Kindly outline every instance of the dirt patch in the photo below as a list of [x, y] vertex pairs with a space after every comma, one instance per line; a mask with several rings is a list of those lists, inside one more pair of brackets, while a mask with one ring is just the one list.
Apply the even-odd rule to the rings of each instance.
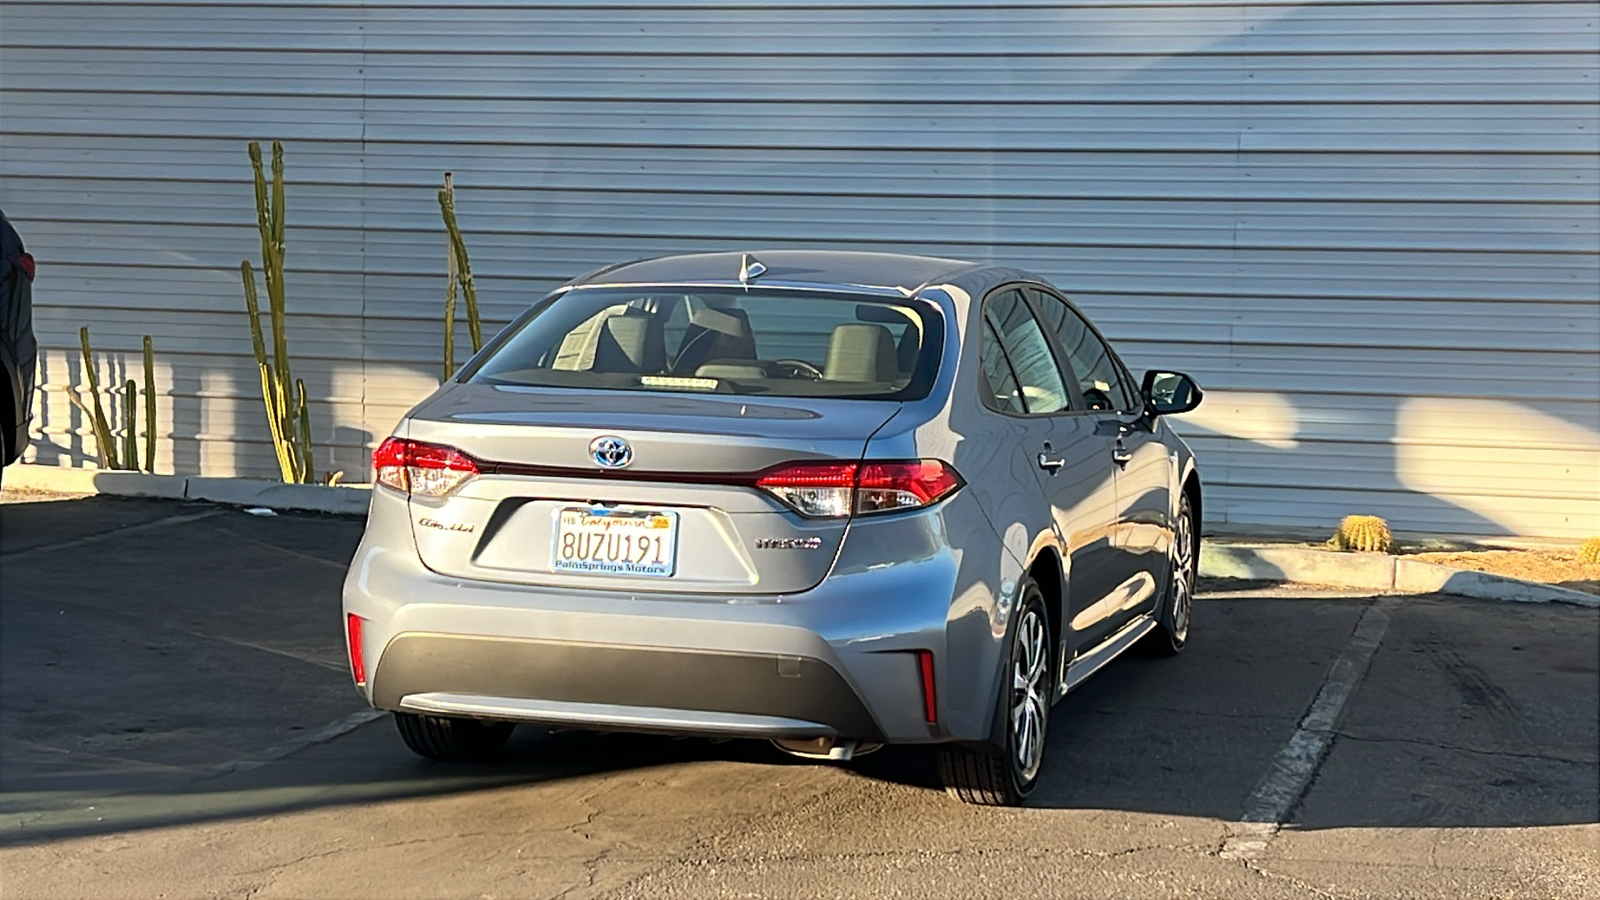
[[1567, 549], [1508, 549], [1413, 553], [1406, 556], [1425, 562], [1523, 579], [1600, 595], [1600, 565], [1582, 563], [1577, 558], [1577, 548]]

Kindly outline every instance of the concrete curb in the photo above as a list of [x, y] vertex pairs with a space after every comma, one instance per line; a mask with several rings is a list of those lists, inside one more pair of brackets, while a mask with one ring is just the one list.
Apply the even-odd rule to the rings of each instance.
[[1407, 593], [1444, 593], [1480, 599], [1516, 602], [1553, 602], [1600, 608], [1600, 596], [1504, 576], [1450, 567], [1385, 554], [1351, 553], [1302, 548], [1245, 546], [1202, 542], [1199, 574], [1206, 577], [1237, 578], [1294, 582]]
[[371, 485], [330, 486], [282, 483], [255, 479], [141, 474], [140, 473], [19, 465], [8, 468], [4, 475], [4, 487], [64, 493], [80, 493], [196, 500], [243, 506], [365, 516], [370, 505]]
[[[1291, 582], [1409, 593], [1446, 593], [1480, 599], [1519, 602], [1555, 602], [1600, 608], [1600, 596], [1522, 580], [1380, 554], [1348, 553], [1303, 548], [1250, 546], [1203, 541], [1198, 570], [1201, 576]], [[365, 516], [370, 503], [371, 485], [336, 486], [286, 484], [257, 479], [151, 475], [136, 473], [19, 465], [7, 468], [4, 479], [6, 486], [43, 491], [199, 500], [226, 504]]]

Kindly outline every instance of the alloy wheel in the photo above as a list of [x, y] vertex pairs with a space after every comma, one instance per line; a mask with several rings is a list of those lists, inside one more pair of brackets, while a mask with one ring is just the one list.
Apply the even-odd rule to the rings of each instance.
[[1042, 764], [1049, 702], [1049, 659], [1048, 630], [1038, 610], [1030, 607], [1026, 609], [1017, 627], [1016, 638], [1017, 646], [1013, 656], [1013, 676], [1010, 711], [1012, 747], [1018, 774], [1025, 783], [1035, 779]]
[[1186, 507], [1176, 522], [1175, 533], [1173, 580], [1171, 591], [1171, 629], [1173, 638], [1180, 643], [1186, 640], [1190, 622], [1193, 588], [1195, 581], [1195, 559], [1192, 518]]

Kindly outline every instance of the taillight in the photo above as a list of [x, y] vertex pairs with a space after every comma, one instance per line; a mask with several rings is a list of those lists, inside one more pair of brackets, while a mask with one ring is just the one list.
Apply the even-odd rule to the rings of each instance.
[[363, 644], [363, 619], [354, 614], [347, 614], [347, 643], [350, 660], [351, 673], [356, 685], [365, 685], [366, 681]]
[[937, 460], [913, 460], [896, 462], [867, 462], [860, 465], [856, 502], [856, 513], [882, 512], [923, 506], [936, 502], [960, 488], [964, 483], [952, 467]]
[[945, 498], [965, 484], [952, 466], [937, 460], [906, 460], [853, 463], [829, 462], [799, 462], [780, 465], [759, 474], [754, 486], [766, 491], [803, 515], [810, 517], [838, 517], [890, 512], [927, 506]]
[[24, 252], [18, 255], [15, 260], [15, 264], [27, 276], [30, 281], [35, 280], [36, 264], [34, 257], [30, 253]]
[[856, 463], [795, 463], [783, 465], [768, 470], [757, 478], [756, 486], [768, 492], [803, 515], [817, 517], [837, 517], [850, 515], [857, 468]]
[[479, 473], [476, 461], [454, 448], [394, 437], [389, 437], [374, 452], [373, 461], [379, 484], [410, 494], [436, 497], [445, 496]]

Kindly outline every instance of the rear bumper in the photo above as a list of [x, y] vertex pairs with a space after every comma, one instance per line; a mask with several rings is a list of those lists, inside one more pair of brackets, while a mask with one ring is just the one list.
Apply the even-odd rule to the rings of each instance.
[[[437, 575], [421, 565], [413, 548], [403, 500], [378, 492], [366, 534], [345, 583], [344, 610], [362, 617], [367, 698], [376, 708], [525, 721], [584, 728], [771, 737], [833, 736], [899, 743], [982, 739], [989, 731], [999, 638], [987, 616], [955, 615], [980, 606], [958, 591], [958, 559], [942, 539], [938, 513], [874, 522], [878, 540], [847, 541], [833, 572], [818, 588], [797, 595], [757, 596], [640, 594], [466, 581]], [[927, 723], [917, 651], [934, 653], [939, 722]], [[884, 546], [924, 548], [889, 566], [881, 562]], [[853, 544], [875, 558], [852, 559]]]
[[884, 739], [872, 716], [840, 674], [827, 663], [805, 657], [703, 652], [658, 648], [589, 645], [566, 642], [405, 633], [388, 642], [373, 678], [372, 703], [381, 708], [608, 728], [784, 737], [847, 736], [879, 742]]

